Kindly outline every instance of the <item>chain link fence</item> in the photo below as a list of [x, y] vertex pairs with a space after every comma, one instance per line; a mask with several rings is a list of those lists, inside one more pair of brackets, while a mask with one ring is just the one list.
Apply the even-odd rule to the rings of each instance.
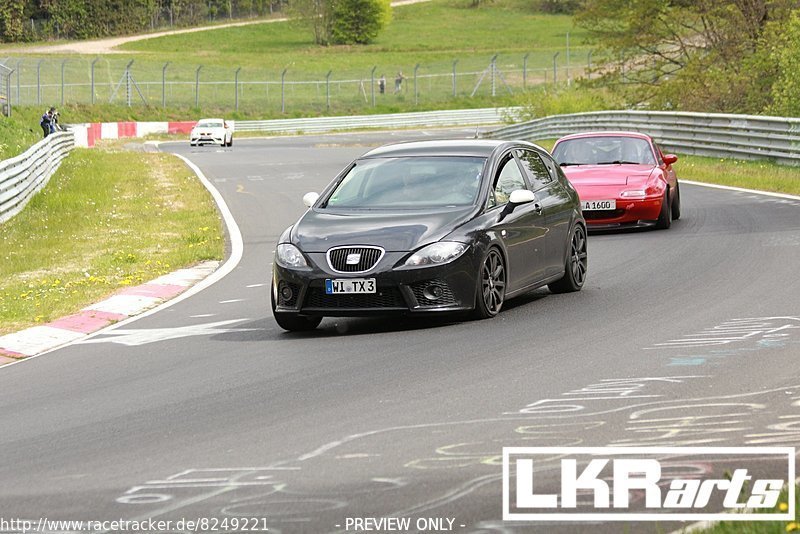
[[541, 84], [564, 84], [584, 74], [590, 66], [591, 54], [587, 49], [577, 49], [571, 55], [558, 51], [538, 51], [525, 54], [463, 57], [451, 61], [400, 65], [375, 65], [372, 69], [312, 73], [296, 71], [289, 67], [278, 72], [262, 69], [151, 62], [106, 56], [101, 58], [8, 58], [1, 62], [9, 73], [6, 85], [14, 102], [19, 105], [120, 104], [132, 106], [172, 107], [253, 112], [267, 110], [289, 114], [296, 112], [329, 112], [337, 109], [351, 111], [383, 104], [401, 103], [419, 105], [439, 103], [454, 99], [491, 95], [513, 94]]
[[11, 91], [11, 79], [14, 71], [0, 62], [0, 112], [5, 116], [10, 118], [12, 110]]

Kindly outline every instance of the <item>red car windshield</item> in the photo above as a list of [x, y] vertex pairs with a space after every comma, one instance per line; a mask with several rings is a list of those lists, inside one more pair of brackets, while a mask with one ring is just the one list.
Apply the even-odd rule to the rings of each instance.
[[561, 166], [578, 165], [632, 164], [655, 165], [656, 161], [650, 144], [647, 140], [639, 138], [619, 136], [598, 136], [571, 139], [558, 143], [553, 152], [553, 157]]

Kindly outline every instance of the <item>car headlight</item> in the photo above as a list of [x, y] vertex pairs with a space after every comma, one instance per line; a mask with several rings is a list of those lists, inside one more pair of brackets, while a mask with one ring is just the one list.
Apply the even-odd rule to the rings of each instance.
[[626, 190], [621, 193], [621, 197], [628, 198], [645, 198], [646, 194], [644, 190]]
[[424, 247], [410, 256], [405, 262], [404, 266], [423, 266], [444, 264], [452, 261], [458, 258], [469, 248], [465, 243], [442, 241]]
[[295, 246], [291, 244], [278, 244], [276, 251], [276, 260], [278, 264], [284, 267], [295, 268], [307, 267], [308, 265], [301, 251]]

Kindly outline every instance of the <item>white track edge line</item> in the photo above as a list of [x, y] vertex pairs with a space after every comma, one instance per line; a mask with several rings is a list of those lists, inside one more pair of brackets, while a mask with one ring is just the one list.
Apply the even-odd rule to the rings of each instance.
[[38, 354], [26, 357], [0, 366], [0, 370], [32, 360], [49, 353], [84, 341], [93, 337], [149, 316], [174, 305], [200, 292], [214, 284], [229, 274], [239, 263], [243, 254], [243, 241], [240, 229], [221, 194], [211, 183], [197, 165], [184, 156], [177, 154], [172, 154], [185, 162], [188, 167], [196, 174], [202, 184], [209, 192], [216, 203], [227, 229], [231, 245], [231, 256], [214, 272], [176, 297], [140, 314], [107, 326], [103, 328], [77, 340], [54, 347]]
[[738, 187], [721, 185], [703, 182], [699, 182], [683, 179], [679, 179], [679, 183], [685, 183], [691, 185], [739, 192], [773, 197], [791, 200], [796, 200], [800, 201], [800, 196], [798, 196], [787, 194], [741, 188]]

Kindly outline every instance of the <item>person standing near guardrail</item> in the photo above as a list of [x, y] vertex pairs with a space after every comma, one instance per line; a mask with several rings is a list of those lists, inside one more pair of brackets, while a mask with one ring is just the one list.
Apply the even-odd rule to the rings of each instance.
[[55, 108], [51, 107], [48, 111], [43, 114], [41, 118], [40, 125], [43, 131], [44, 137], [47, 137], [51, 133], [51, 129], [53, 118], [53, 113], [55, 112]]
[[52, 113], [51, 115], [50, 130], [50, 134], [53, 134], [57, 132], [63, 130], [59, 124], [59, 112], [55, 108], [51, 108]]

